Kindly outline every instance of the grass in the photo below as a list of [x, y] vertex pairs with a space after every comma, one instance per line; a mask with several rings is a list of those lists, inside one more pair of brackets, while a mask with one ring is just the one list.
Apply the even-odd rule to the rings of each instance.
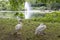
[[60, 23], [58, 22], [50, 23], [52, 22], [43, 22], [46, 24], [47, 28], [45, 31], [46, 35], [42, 36], [38, 35], [40, 36], [34, 35], [34, 34], [36, 27], [42, 22], [38, 21], [28, 20], [23, 20], [23, 27], [21, 31], [21, 35], [17, 35], [17, 38], [16, 36], [11, 34], [11, 31], [13, 33], [14, 28], [17, 23], [17, 20], [13, 19], [0, 19], [0, 40], [60, 40]]

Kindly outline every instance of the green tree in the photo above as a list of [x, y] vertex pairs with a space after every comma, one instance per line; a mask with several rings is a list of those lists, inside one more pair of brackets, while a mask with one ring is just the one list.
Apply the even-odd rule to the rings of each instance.
[[22, 10], [22, 6], [24, 8], [23, 4], [24, 6], [24, 0], [9, 0], [11, 7], [12, 10], [15, 11]]
[[0, 10], [10, 10], [10, 6], [9, 1], [1, 0], [0, 3]]

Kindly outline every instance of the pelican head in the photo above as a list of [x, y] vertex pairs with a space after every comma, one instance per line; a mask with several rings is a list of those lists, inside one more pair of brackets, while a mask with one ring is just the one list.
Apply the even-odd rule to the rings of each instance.
[[19, 25], [21, 22], [22, 24], [22, 19], [18, 20]]

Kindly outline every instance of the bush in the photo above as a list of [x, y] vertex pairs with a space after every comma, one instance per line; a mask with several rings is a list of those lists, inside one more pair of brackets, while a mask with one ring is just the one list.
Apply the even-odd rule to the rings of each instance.
[[46, 22], [60, 22], [60, 12], [55, 12], [51, 13], [47, 13], [43, 15], [44, 14], [40, 15], [42, 14], [37, 14], [39, 15], [38, 17], [36, 13], [34, 16], [36, 17], [31, 18], [35, 21], [39, 21]]
[[51, 9], [55, 10], [59, 10], [60, 8], [60, 3], [52, 3], [51, 5]]
[[21, 13], [16, 12], [15, 17], [18, 16], [22, 19], [24, 18], [24, 14], [20, 12]]

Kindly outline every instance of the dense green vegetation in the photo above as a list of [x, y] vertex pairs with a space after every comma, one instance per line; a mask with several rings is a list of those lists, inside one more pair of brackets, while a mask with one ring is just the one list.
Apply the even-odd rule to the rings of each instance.
[[25, 0], [9, 0], [11, 7], [12, 10], [14, 11], [18, 11], [23, 9], [24, 8], [24, 4]]
[[33, 7], [38, 7], [38, 8], [42, 6], [44, 6], [49, 10], [59, 10], [60, 9], [60, 5], [58, 4], [60, 4], [60, 0], [34, 0], [34, 2], [30, 0], [28, 1], [32, 4], [30, 5], [33, 5]]
[[42, 14], [38, 13], [37, 15], [37, 13], [32, 15], [31, 18], [36, 21], [48, 22], [60, 22], [60, 12], [51, 12], [53, 13], [48, 13], [44, 14], [40, 13]]
[[24, 9], [24, 4], [25, 0], [7, 0], [9, 1], [5, 0], [1, 0], [3, 1], [0, 1], [0, 10], [2, 10], [7, 11], [5, 10], [10, 11], [8, 10], [15, 11], [19, 11]]
[[60, 23], [56, 22], [53, 23], [49, 22], [43, 22], [44, 23], [47, 25], [47, 29], [45, 31], [46, 35], [42, 36], [38, 35], [40, 36], [34, 35], [34, 33], [36, 28], [41, 22], [39, 21], [32, 21], [31, 19], [29, 20], [25, 20], [24, 18], [23, 23], [23, 29], [19, 32], [21, 32], [21, 35], [18, 35], [16, 38], [16, 35], [13, 35], [14, 31], [14, 28], [17, 23], [17, 20], [13, 19], [0, 19], [0, 40], [60, 40], [60, 36], [59, 38], [60, 34]]
[[57, 2], [55, 3], [60, 3], [60, 0], [24, 0], [30, 2], [33, 4], [36, 3], [50, 3], [48, 4], [53, 3]]
[[0, 11], [3, 10], [8, 10], [6, 11], [11, 10], [10, 6], [11, 8], [9, 1], [2, 0], [1, 2], [0, 0]]
[[40, 4], [37, 6], [41, 5], [41, 3], [47, 4], [46, 5], [48, 10], [49, 9], [53, 9], [51, 8], [55, 9], [60, 9], [59, 7], [60, 7], [59, 3], [60, 5], [60, 0], [7, 0], [9, 1], [5, 0], [1, 0], [0, 3], [0, 10], [8, 10], [17, 11], [24, 10], [24, 5], [25, 1], [27, 1], [31, 3], [31, 5], [34, 4], [35, 5]]

